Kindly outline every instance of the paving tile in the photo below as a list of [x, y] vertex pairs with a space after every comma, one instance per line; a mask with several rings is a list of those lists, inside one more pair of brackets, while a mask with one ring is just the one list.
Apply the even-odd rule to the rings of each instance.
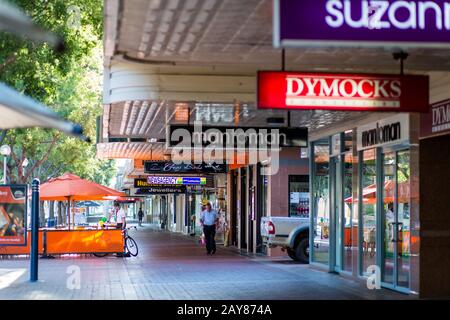
[[[20, 276], [5, 287], [0, 287], [0, 299], [97, 299], [101, 300], [144, 299], [202, 299], [219, 299], [242, 300], [274, 299], [278, 300], [293, 299], [396, 299], [415, 298], [386, 290], [369, 290], [360, 282], [345, 279], [339, 276], [316, 270], [308, 266], [291, 263], [286, 259], [247, 255], [241, 255], [236, 249], [219, 247], [215, 256], [206, 256], [205, 248], [188, 236], [155, 230], [153, 226], [144, 226], [132, 234], [139, 244], [139, 257], [121, 258], [110, 256], [102, 258], [86, 255], [80, 256], [74, 255], [59, 257], [55, 259], [39, 259], [39, 283], [29, 283], [29, 260], [25, 258], [13, 259], [4, 257], [0, 259], [0, 285], [13, 272], [22, 272]], [[81, 272], [81, 290], [68, 290], [66, 283], [69, 276], [67, 269], [74, 265], [79, 267]]]

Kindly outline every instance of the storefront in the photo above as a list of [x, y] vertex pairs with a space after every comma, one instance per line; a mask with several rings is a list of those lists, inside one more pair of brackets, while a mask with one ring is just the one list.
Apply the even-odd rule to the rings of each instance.
[[364, 277], [380, 272], [382, 286], [405, 292], [418, 292], [419, 217], [418, 192], [418, 130], [410, 128], [416, 128], [417, 116], [408, 114], [387, 115], [383, 114], [375, 114], [355, 123], [336, 126], [336, 133], [316, 137], [310, 142], [311, 158], [311, 225], [314, 232], [310, 233], [311, 249], [310, 261], [314, 265], [325, 267], [330, 271]]
[[[278, 150], [276, 166], [270, 159], [253, 165], [243, 165], [230, 171], [228, 178], [228, 191], [230, 195], [228, 202], [230, 209], [230, 244], [245, 252], [264, 254], [271, 256], [286, 254], [278, 248], [270, 249], [263, 245], [260, 230], [261, 218], [267, 216], [309, 216], [309, 177], [308, 160], [301, 158], [301, 147], [286, 147]], [[276, 167], [274, 174], [262, 174], [262, 172], [268, 172]]]

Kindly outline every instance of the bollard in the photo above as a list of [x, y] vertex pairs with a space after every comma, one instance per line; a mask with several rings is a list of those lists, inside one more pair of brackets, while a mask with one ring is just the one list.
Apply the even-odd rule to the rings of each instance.
[[30, 258], [30, 281], [35, 283], [38, 279], [38, 254], [39, 250], [38, 246], [39, 224], [39, 187], [40, 183], [39, 179], [34, 179], [32, 183], [32, 189], [31, 212], [31, 244], [30, 249], [31, 247]]

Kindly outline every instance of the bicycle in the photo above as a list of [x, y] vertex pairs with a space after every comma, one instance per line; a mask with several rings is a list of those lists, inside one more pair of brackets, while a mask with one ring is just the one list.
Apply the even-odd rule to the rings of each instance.
[[[128, 254], [134, 257], [138, 256], [138, 246], [135, 240], [128, 234], [128, 230], [133, 229], [137, 229], [137, 227], [136, 226], [132, 226], [127, 228], [123, 230], [124, 242], [124, 251]], [[108, 255], [110, 253], [93, 253], [94, 256], [99, 257], [104, 257]]]
[[124, 228], [125, 246], [126, 252], [130, 254], [131, 256], [136, 257], [138, 254], [138, 246], [136, 242], [132, 237], [128, 235], [128, 230], [133, 229], [137, 229], [136, 225], [132, 227], [129, 227], [125, 229]]

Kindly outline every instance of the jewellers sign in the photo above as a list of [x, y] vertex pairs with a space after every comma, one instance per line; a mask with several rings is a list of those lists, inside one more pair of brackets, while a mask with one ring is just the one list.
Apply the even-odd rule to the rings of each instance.
[[155, 186], [153, 187], [144, 188], [140, 189], [137, 189], [135, 194], [138, 195], [146, 195], [167, 194], [184, 194], [186, 191], [186, 186]]
[[257, 100], [258, 108], [265, 109], [307, 109], [353, 111], [375, 111], [416, 112], [427, 112], [429, 101], [429, 76], [412, 76], [365, 74], [321, 74], [294, 72], [260, 71], [258, 75], [258, 87]]
[[202, 163], [198, 164], [184, 163], [177, 164], [171, 161], [166, 162], [164, 161], [144, 161], [145, 173], [227, 173], [227, 164], [220, 164], [212, 163], [214, 164]]
[[362, 150], [372, 148], [397, 144], [406, 143], [409, 141], [409, 115], [403, 114], [380, 120], [375, 123], [359, 127], [357, 130], [357, 146], [358, 150]]
[[424, 138], [439, 135], [446, 133], [450, 133], [450, 99], [444, 101], [433, 104], [431, 106], [429, 113], [421, 115], [421, 130], [420, 134], [421, 138]]
[[347, 47], [352, 46], [409, 48], [420, 47], [449, 47], [450, 41], [450, 1], [437, 0], [433, 1], [423, 1], [379, 0], [375, 1], [365, 0], [274, 0], [274, 47], [299, 47], [326, 46]]

